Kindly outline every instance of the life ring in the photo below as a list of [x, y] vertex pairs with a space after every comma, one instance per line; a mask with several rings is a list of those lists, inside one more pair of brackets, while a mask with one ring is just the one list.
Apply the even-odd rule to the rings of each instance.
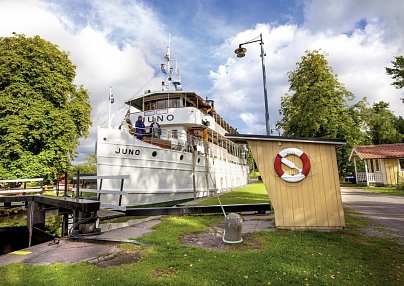
[[[276, 174], [280, 177], [285, 181], [295, 183], [293, 182], [298, 182], [304, 180], [309, 173], [311, 166], [309, 157], [302, 151], [296, 148], [286, 148], [277, 154], [274, 161], [274, 166]], [[298, 157], [302, 160], [303, 165], [302, 169], [297, 168], [295, 164], [289, 160], [284, 157], [289, 155], [294, 155]], [[291, 168], [297, 169], [300, 172], [296, 175], [290, 175], [285, 173], [282, 168], [282, 163]]]

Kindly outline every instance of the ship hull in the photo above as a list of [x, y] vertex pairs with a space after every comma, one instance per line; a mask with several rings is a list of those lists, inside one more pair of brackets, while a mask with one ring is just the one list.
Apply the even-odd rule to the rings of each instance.
[[[226, 153], [225, 149], [218, 146], [212, 146], [206, 153], [167, 149], [136, 139], [127, 132], [115, 129], [99, 128], [97, 144], [97, 176], [129, 175], [128, 179], [124, 180], [123, 189], [127, 194], [121, 197], [121, 206], [130, 206], [180, 201], [203, 197], [229, 190], [243, 186], [248, 183], [248, 167], [245, 160]], [[121, 180], [108, 179], [102, 182], [102, 187], [98, 181], [98, 188], [104, 190], [121, 190]], [[102, 194], [100, 197], [101, 203], [119, 204], [119, 196], [112, 194]]]

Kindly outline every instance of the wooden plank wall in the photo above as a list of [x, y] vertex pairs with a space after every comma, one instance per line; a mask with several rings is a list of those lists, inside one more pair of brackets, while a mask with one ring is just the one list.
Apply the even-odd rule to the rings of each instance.
[[396, 158], [392, 158], [394, 159], [384, 159], [385, 166], [386, 172], [387, 185], [397, 185], [398, 183], [398, 159]]
[[[289, 229], [339, 229], [345, 226], [344, 214], [341, 197], [336, 158], [335, 146], [330, 144], [314, 143], [267, 141], [263, 140], [247, 140], [253, 155], [256, 162], [275, 212], [275, 223], [277, 227]], [[307, 154], [310, 159], [311, 165], [311, 169], [308, 175], [303, 181], [295, 183], [286, 182], [276, 175], [274, 168], [274, 160], [276, 155], [282, 150], [289, 147], [298, 148]], [[301, 169], [302, 163], [299, 157], [291, 155], [286, 157]], [[284, 172], [289, 172], [288, 167], [283, 166]]]

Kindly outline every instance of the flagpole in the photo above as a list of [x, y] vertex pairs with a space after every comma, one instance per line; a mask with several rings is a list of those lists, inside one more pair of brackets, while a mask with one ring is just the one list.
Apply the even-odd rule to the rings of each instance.
[[112, 106], [111, 99], [112, 92], [112, 88], [110, 85], [109, 101], [109, 108], [108, 123], [108, 129], [111, 129], [111, 104]]

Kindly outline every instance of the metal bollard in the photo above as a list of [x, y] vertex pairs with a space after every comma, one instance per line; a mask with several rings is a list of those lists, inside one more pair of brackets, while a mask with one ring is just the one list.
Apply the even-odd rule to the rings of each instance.
[[225, 226], [224, 233], [222, 238], [223, 242], [230, 244], [232, 244], [239, 243], [243, 241], [241, 233], [242, 233], [243, 221], [242, 217], [239, 215], [235, 213], [231, 213], [226, 216], [225, 221]]

